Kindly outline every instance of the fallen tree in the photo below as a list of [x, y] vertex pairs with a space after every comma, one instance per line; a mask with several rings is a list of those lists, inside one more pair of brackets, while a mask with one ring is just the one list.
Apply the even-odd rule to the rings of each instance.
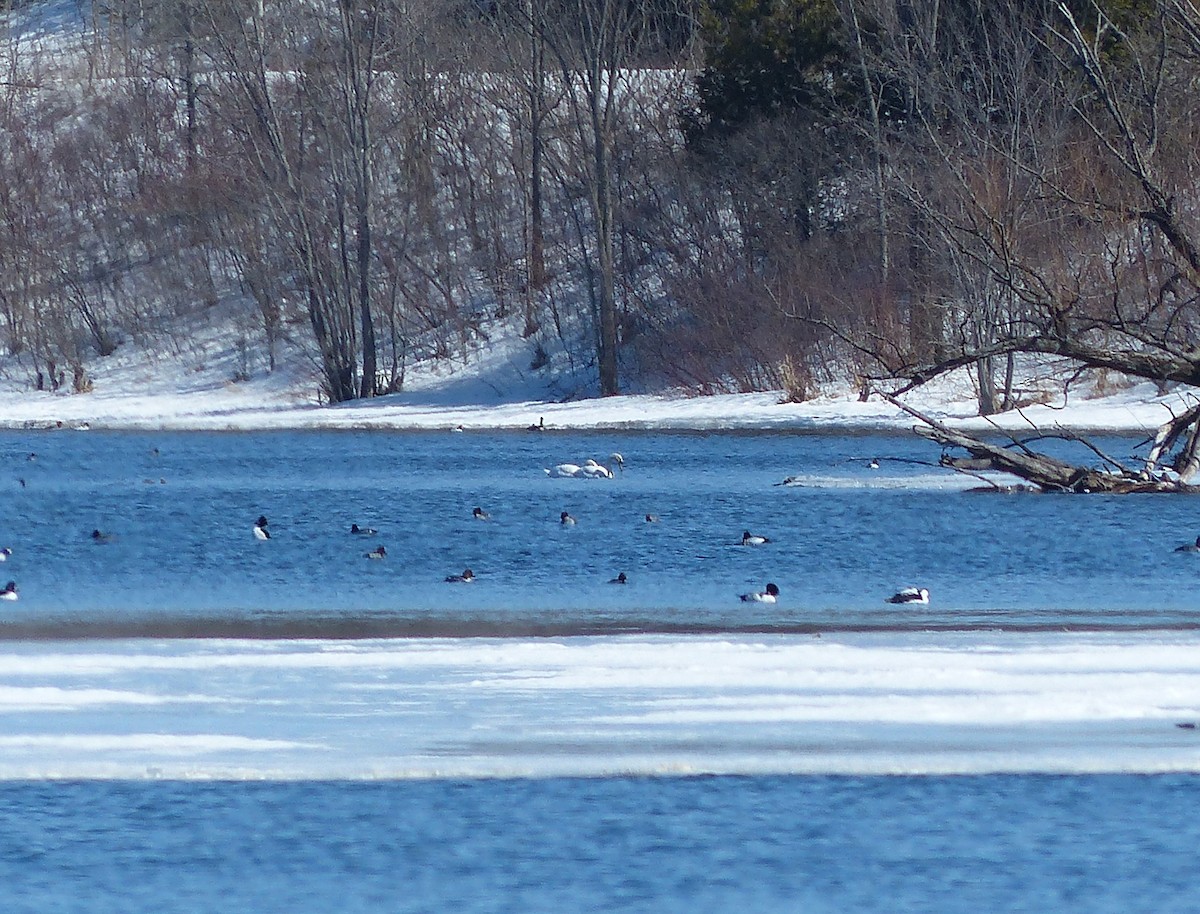
[[[1018, 477], [1039, 491], [1083, 494], [1096, 493], [1120, 494], [1177, 492], [1200, 493], [1200, 488], [1191, 484], [1172, 468], [1168, 471], [1160, 466], [1161, 457], [1171, 452], [1169, 442], [1188, 430], [1185, 461], [1195, 467], [1197, 441], [1196, 420], [1200, 415], [1200, 406], [1193, 407], [1184, 414], [1189, 420], [1183, 423], [1180, 416], [1164, 425], [1155, 438], [1149, 454], [1138, 469], [1129, 468], [1085, 438], [1069, 431], [1039, 432], [1023, 439], [1011, 437], [1007, 443], [995, 443], [957, 430], [907, 405], [885, 391], [877, 390], [878, 395], [921, 422], [913, 432], [940, 444], [944, 449], [939, 465], [976, 476], [984, 472], [998, 472]], [[1078, 442], [1093, 452], [1100, 462], [1100, 466], [1087, 466], [1068, 462], [1034, 450], [1029, 446], [1034, 440], [1053, 438]], [[1002, 491], [1011, 488], [981, 477], [993, 490]], [[967, 456], [956, 455], [953, 450], [965, 451]]]
[[[1192, 0], [1146, 0], [1132, 8], [1102, 0], [1056, 0], [1043, 4], [1002, 2], [964, 9], [944, 4], [932, 13], [923, 54], [913, 55], [894, 2], [858, 3], [881, 24], [861, 61], [865, 86], [904, 86], [905, 117], [879, 120], [870, 131], [887, 166], [880, 178], [880, 203], [889, 213], [876, 223], [902, 257], [880, 257], [882, 282], [876, 296], [860, 292], [857, 323], [796, 310], [853, 348], [872, 389], [919, 421], [915, 432], [942, 446], [941, 465], [964, 472], [1002, 471], [1046, 492], [1193, 492], [1200, 467], [1200, 184], [1194, 93], [1200, 77], [1200, 6]], [[1062, 359], [1077, 369], [1116, 373], [1196, 395], [1146, 440], [1137, 460], [1124, 464], [1071, 431], [1034, 429], [1026, 438], [968, 435], [902, 403], [902, 395], [952, 371], [975, 371], [982, 414], [996, 410], [991, 365], [1006, 361], [1008, 389], [1017, 356]], [[1051, 438], [1074, 440], [1089, 448], [1096, 460], [1075, 464], [1041, 452], [1036, 442]], [[859, 275], [848, 270], [834, 297]], [[970, 79], [961, 78], [963, 61], [970, 61]]]

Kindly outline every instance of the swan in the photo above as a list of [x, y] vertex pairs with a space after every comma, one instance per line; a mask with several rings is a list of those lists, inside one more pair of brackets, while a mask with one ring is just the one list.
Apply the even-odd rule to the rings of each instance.
[[613, 472], [608, 468], [600, 464], [593, 459], [589, 458], [585, 462], [578, 475], [587, 478], [605, 478], [610, 479], [614, 478]]
[[884, 602], [895, 604], [929, 604], [929, 590], [922, 588], [908, 587], [900, 590], [890, 597]]
[[741, 602], [756, 602], [772, 604], [776, 603], [779, 592], [779, 588], [773, 583], [768, 583], [763, 592], [753, 592], [740, 595]]
[[[567, 463], [557, 465], [544, 471], [550, 478], [602, 478], [611, 479], [615, 476], [610, 469], [600, 464], [592, 458], [588, 458], [582, 465]], [[611, 461], [620, 467], [624, 464]], [[620, 457], [615, 453], [612, 457]]]

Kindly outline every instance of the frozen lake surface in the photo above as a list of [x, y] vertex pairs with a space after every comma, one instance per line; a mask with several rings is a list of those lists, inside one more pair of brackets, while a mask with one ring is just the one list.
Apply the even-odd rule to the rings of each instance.
[[[21, 599], [0, 606], [0, 903], [5, 911], [428, 911], [776, 911], [1183, 910], [1198, 835], [1189, 815], [1200, 794], [1200, 556], [1174, 551], [1200, 531], [1194, 500], [1182, 497], [1102, 497], [972, 494], [975, 481], [934, 468], [936, 450], [910, 437], [738, 433], [61, 433], [2, 432], [0, 534], [14, 551], [0, 571], [17, 582]], [[547, 479], [543, 467], [622, 453], [626, 469], [611, 480]], [[931, 590], [929, 605], [895, 607], [883, 598], [910, 584]], [[782, 591], [774, 606], [737, 599], [771, 581]], [[1104, 450], [1127, 458], [1137, 442], [1114, 437]], [[252, 523], [267, 514], [271, 540], [255, 540]], [[744, 529], [770, 537], [761, 547], [739, 545]], [[376, 536], [351, 536], [351, 523], [376, 528]], [[443, 581], [470, 566], [472, 584]]]

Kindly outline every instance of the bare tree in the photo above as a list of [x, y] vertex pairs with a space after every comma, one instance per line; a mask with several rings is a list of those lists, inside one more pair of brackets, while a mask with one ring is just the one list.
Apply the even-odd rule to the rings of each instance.
[[[880, 65], [920, 90], [888, 136], [892, 190], [930, 231], [925, 237], [951, 254], [939, 262], [959, 267], [936, 276], [946, 303], [961, 303], [942, 310], [946, 331], [933, 359], [893, 350], [881, 367], [905, 379], [901, 392], [952, 370], [1016, 352], [1060, 356], [1091, 368], [1108, 369], [1161, 383], [1200, 384], [1199, 314], [1200, 257], [1193, 176], [1200, 165], [1193, 102], [1200, 75], [1200, 11], [1191, 3], [1160, 0], [1146, 5], [1150, 14], [1118, 20], [1105, 3], [981, 4], [972, 20], [941, 18], [936, 53], [923, 55], [916, 70], [904, 42], [882, 46]], [[1111, 466], [1068, 483], [1048, 458], [1011, 467], [985, 442], [964, 443], [963, 437], [926, 422], [942, 443], [970, 449], [974, 458], [1023, 475], [1045, 488], [1120, 491], [1185, 486], [1200, 466], [1198, 410], [1187, 410], [1164, 426], [1145, 463], [1134, 472]], [[880, 23], [900, 23], [906, 5], [885, 2], [875, 7]], [[1169, 479], [1160, 477], [1172, 447], [1178, 447]]]
[[596, 335], [601, 395], [613, 395], [620, 391], [618, 350], [617, 203], [616, 144], [623, 105], [629, 105], [641, 96], [628, 85], [632, 73], [669, 47], [669, 38], [680, 18], [686, 18], [687, 12], [683, 5], [630, 2], [626, 0], [560, 0], [542, 19], [547, 43], [556, 61], [586, 167], [583, 172], [591, 222]]

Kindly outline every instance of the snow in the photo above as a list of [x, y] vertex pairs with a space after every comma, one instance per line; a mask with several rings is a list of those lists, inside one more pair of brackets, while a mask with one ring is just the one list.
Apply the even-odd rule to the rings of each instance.
[[[623, 636], [553, 639], [413, 639], [340, 641], [239, 640], [0, 641], [0, 778], [338, 778], [517, 777], [787, 773], [1200, 772], [1200, 731], [1176, 725], [1200, 723], [1200, 632], [1157, 632], [1099, 634], [937, 633], [804, 636]], [[95, 389], [80, 395], [34, 391], [19, 362], [0, 364], [0, 426], [135, 429], [279, 429], [283, 428], [522, 429], [542, 417], [550, 429], [758, 429], [897, 430], [913, 426], [914, 419], [878, 398], [862, 404], [851, 390], [832, 388], [810, 403], [782, 403], [778, 392], [692, 396], [664, 393], [564, 401], [529, 364], [518, 340], [494, 342], [462, 364], [412, 367], [406, 392], [362, 403], [320, 405], [312, 368], [294, 357], [235, 384], [236, 352], [219, 339], [196, 338], [184, 356], [142, 353], [129, 345], [87, 367]], [[1150, 384], [1063, 396], [996, 419], [998, 426], [1021, 429], [1035, 423], [1087, 429], [1147, 432], [1190, 402], [1183, 392], [1162, 395]], [[912, 406], [960, 427], [982, 429], [966, 375], [942, 380], [907, 397]]]
[[[784, 403], [781, 391], [696, 396], [682, 390], [608, 397], [579, 397], [555, 380], [529, 368], [531, 344], [514, 333], [496, 330], [467, 357], [451, 362], [415, 364], [408, 369], [404, 392], [365, 401], [323, 406], [313, 364], [296, 350], [284, 355], [276, 372], [266, 372], [262, 354], [245, 355], [245, 339], [220, 326], [196, 331], [186, 347], [174, 352], [146, 351], [128, 343], [107, 359], [95, 359], [86, 367], [94, 390], [85, 394], [34, 390], [32, 371], [14, 357], [0, 358], [0, 428], [89, 426], [94, 428], [160, 430], [351, 429], [523, 429], [543, 418], [550, 429], [718, 429], [895, 430], [911, 428], [916, 420], [876, 396], [864, 403], [848, 385], [832, 385], [817, 398], [803, 403]], [[976, 430], [1062, 426], [1081, 431], [1112, 430], [1148, 433], [1196, 400], [1183, 389], [1162, 395], [1152, 383], [1119, 386], [1079, 383], [1064, 396], [1061, 380], [1071, 374], [1066, 365], [1040, 364], [1031, 368], [1028, 384], [1037, 385], [1047, 402], [986, 419], [979, 418], [968, 371], [941, 379], [903, 397], [907, 404], [958, 428]]]
[[806, 636], [631, 636], [552, 639], [412, 639], [355, 641], [128, 641], [0, 644], [0, 778], [384, 778], [803, 773], [936, 774], [1015, 772], [1200, 772], [1200, 732], [1176, 726], [1200, 719], [1200, 633], [1032, 634], [996, 633]]
[[[858, 636], [626, 636], [556, 639], [406, 639], [367, 641], [0, 641], [0, 778], [383, 778], [808, 773], [1200, 772], [1200, 732], [1175, 725], [1200, 722], [1200, 633], [1147, 632], [1102, 634], [931, 633]], [[321, 405], [313, 366], [293, 348], [272, 372], [237, 339], [215, 328], [189, 335], [173, 352], [142, 350], [130, 343], [86, 366], [94, 389], [85, 395], [33, 390], [28, 367], [14, 356], [0, 362], [0, 427], [148, 429], [523, 429], [543, 418], [549, 429], [630, 429], [901, 430], [914, 419], [878, 397], [864, 403], [847, 384], [806, 403], [784, 403], [779, 391], [701, 396], [672, 392], [573, 399], [530, 365], [528, 341], [498, 333], [457, 362], [409, 366], [405, 392], [360, 403]], [[1162, 395], [1150, 384], [1080, 385], [1064, 398], [1053, 366], [1041, 365], [1047, 402], [993, 419], [999, 427], [1022, 429], [1034, 424], [1146, 433], [1191, 402], [1184, 391]], [[965, 372], [909, 394], [905, 402], [954, 426], [984, 430]]]

